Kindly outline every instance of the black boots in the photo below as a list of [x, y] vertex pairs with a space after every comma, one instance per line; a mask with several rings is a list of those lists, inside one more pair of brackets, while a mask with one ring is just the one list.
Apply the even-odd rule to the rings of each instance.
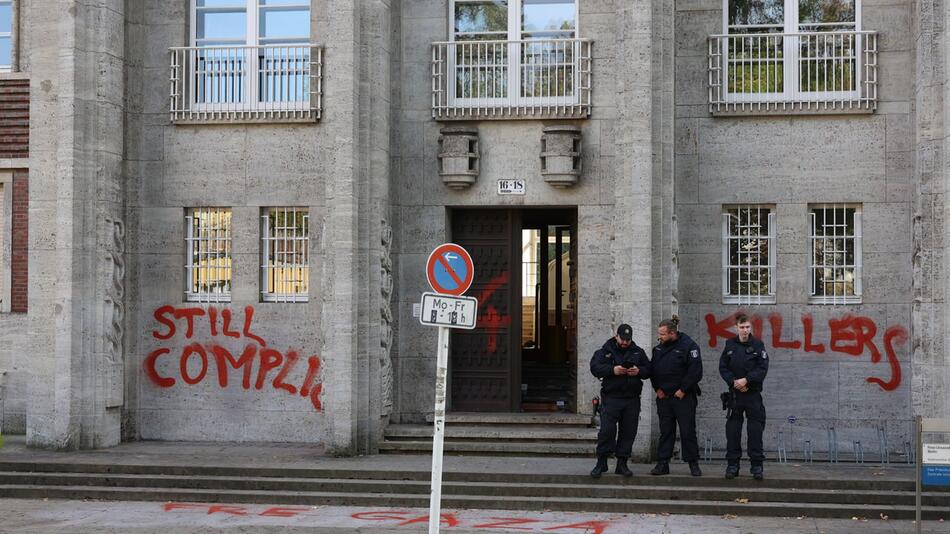
[[702, 476], [702, 472], [699, 466], [698, 462], [694, 461], [693, 462], [689, 462], [689, 466], [690, 474], [695, 477]]
[[664, 461], [660, 460], [657, 464], [650, 472], [651, 475], [665, 475], [670, 473], [668, 461]]
[[617, 462], [615, 470], [615, 474], [622, 475], [625, 477], [632, 477], [633, 473], [627, 466], [627, 457], [617, 457]]
[[[591, 478], [600, 478], [600, 476], [608, 470], [607, 459], [607, 455], [598, 455], [597, 463], [593, 469], [590, 473]], [[618, 471], [619, 469], [619, 462], [618, 464]]]
[[733, 479], [739, 475], [739, 463], [732, 464], [734, 463], [729, 463], [726, 468], [725, 477], [727, 479]]
[[758, 480], [760, 481], [764, 479], [764, 470], [762, 465], [751, 465], [750, 471], [753, 476], [754, 480]]

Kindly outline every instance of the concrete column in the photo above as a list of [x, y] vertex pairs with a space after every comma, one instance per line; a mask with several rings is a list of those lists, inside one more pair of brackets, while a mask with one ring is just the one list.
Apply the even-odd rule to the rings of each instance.
[[120, 439], [120, 412], [123, 402], [123, 349], [125, 305], [124, 246], [124, 182], [122, 178], [125, 45], [124, 41], [125, 1], [119, 0], [74, 1], [70, 0], [41, 0], [22, 4], [29, 12], [27, 33], [46, 36], [30, 48], [31, 88], [31, 176], [30, 223], [38, 231], [30, 232], [29, 324], [30, 328], [31, 377], [27, 415], [27, 438], [29, 446], [58, 449], [92, 448], [116, 445]]
[[940, 0], [922, 0], [915, 3], [916, 80], [915, 89], [915, 140], [916, 144], [914, 238], [914, 297], [912, 339], [912, 401], [914, 414], [929, 417], [950, 417], [950, 359], [947, 354], [950, 327], [947, 310], [947, 295], [950, 288], [950, 273], [946, 268], [946, 259], [950, 249], [950, 223], [947, 219], [947, 189], [950, 172], [947, 163], [950, 135], [946, 102], [950, 100], [950, 84], [948, 80], [950, 49], [946, 31], [950, 18], [950, 7]]
[[343, 455], [375, 451], [381, 434], [383, 372], [390, 366], [381, 341], [386, 335], [382, 318], [383, 251], [384, 219], [389, 226], [389, 85], [390, 11], [389, 2], [384, 0], [354, 3], [347, 0], [327, 1], [324, 21], [319, 33], [327, 36], [327, 62], [324, 100], [328, 106], [320, 127], [334, 134], [325, 136], [333, 145], [325, 148], [335, 155], [336, 160], [326, 181], [327, 210], [324, 228], [325, 266], [323, 272], [323, 311], [321, 315], [325, 342], [322, 353], [326, 367], [324, 396], [331, 449]]

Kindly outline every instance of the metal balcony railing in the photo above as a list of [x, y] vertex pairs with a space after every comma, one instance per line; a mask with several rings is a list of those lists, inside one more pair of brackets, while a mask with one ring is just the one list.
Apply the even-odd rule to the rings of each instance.
[[710, 110], [713, 114], [805, 112], [872, 112], [876, 109], [878, 84], [877, 33], [868, 31], [820, 31], [816, 32], [713, 35], [708, 39], [708, 93]]
[[432, 44], [432, 111], [434, 119], [441, 120], [536, 118], [585, 118], [590, 115], [591, 103], [592, 60], [591, 53], [592, 41], [587, 39], [532, 39], [516, 41], [472, 41], [438, 42]]
[[235, 122], [305, 122], [319, 119], [322, 105], [322, 47], [307, 45], [292, 45], [176, 47], [170, 49], [170, 111], [172, 123]]

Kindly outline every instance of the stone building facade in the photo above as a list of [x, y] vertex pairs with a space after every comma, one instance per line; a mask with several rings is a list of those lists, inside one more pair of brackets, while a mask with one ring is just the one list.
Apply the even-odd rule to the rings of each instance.
[[[637, 343], [652, 347], [656, 322], [675, 313], [702, 349], [705, 368], [699, 432], [715, 449], [724, 447], [716, 368], [731, 314], [746, 310], [770, 351], [768, 448], [822, 441], [833, 426], [841, 443], [875, 443], [881, 427], [897, 452], [910, 437], [912, 416], [950, 417], [950, 365], [947, 360], [944, 192], [950, 172], [945, 158], [949, 7], [929, 0], [647, 0], [641, 1], [259, 0], [13, 0], [10, 4], [10, 67], [0, 74], [0, 179], [3, 219], [0, 310], [0, 419], [4, 433], [25, 433], [31, 446], [60, 449], [106, 447], [127, 440], [314, 442], [342, 455], [376, 451], [388, 424], [425, 422], [434, 392], [436, 331], [417, 322], [428, 252], [441, 242], [457, 241], [472, 252], [477, 266], [471, 295], [481, 300], [477, 330], [452, 336], [450, 411], [563, 411], [589, 414], [598, 385], [586, 367], [590, 355], [622, 321], [633, 325]], [[647, 394], [636, 453], [645, 457], [658, 429]]]

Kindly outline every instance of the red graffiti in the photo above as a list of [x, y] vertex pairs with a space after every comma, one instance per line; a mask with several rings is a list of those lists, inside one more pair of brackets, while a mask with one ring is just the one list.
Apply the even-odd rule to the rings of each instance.
[[[310, 399], [313, 408], [317, 411], [322, 411], [321, 393], [323, 388], [318, 379], [321, 363], [317, 355], [308, 356], [306, 373], [302, 381], [293, 378], [295, 369], [301, 358], [298, 351], [290, 349], [284, 353], [267, 346], [266, 341], [251, 330], [254, 311], [252, 306], [244, 307], [243, 326], [240, 333], [231, 329], [232, 315], [231, 310], [227, 309], [164, 306], [155, 310], [153, 318], [165, 328], [151, 332], [153, 337], [160, 340], [169, 340], [183, 329], [185, 340], [195, 336], [196, 318], [207, 317], [208, 332], [211, 338], [223, 337], [251, 339], [238, 358], [226, 348], [214, 342], [209, 343], [193, 342], [184, 347], [177, 359], [177, 376], [187, 385], [196, 385], [205, 381], [209, 374], [216, 377], [218, 385], [222, 388], [228, 387], [230, 369], [240, 370], [242, 375], [241, 387], [246, 390], [251, 389], [253, 376], [253, 388], [260, 391], [266, 383], [276, 390]], [[178, 381], [167, 371], [176, 364], [170, 348], [161, 347], [151, 352], [143, 362], [145, 375], [155, 385], [162, 388], [172, 388]], [[182, 320], [185, 328], [179, 328]]]
[[[873, 364], [880, 363], [882, 354], [874, 340], [878, 331], [877, 325], [868, 317], [845, 314], [838, 319], [828, 319], [830, 351], [857, 357], [868, 353]], [[882, 339], [884, 350], [890, 369], [891, 377], [887, 380], [876, 377], [867, 377], [866, 381], [877, 385], [886, 391], [893, 391], [900, 385], [902, 378], [901, 366], [894, 347], [907, 343], [908, 337], [907, 331], [903, 326], [895, 325], [886, 329]], [[814, 325], [813, 318], [806, 314], [801, 317], [804, 340], [783, 340], [783, 318], [778, 314], [774, 313], [769, 315], [768, 319], [771, 330], [771, 347], [782, 349], [796, 349], [803, 348], [804, 352], [825, 353], [825, 344], [815, 343], [813, 339]], [[716, 347], [720, 338], [728, 339], [736, 336], [732, 328], [739, 310], [720, 321], [712, 314], [705, 315], [710, 347]], [[762, 324], [761, 317], [750, 313], [750, 321], [755, 329], [755, 323]], [[757, 337], [764, 339], [760, 329]]]
[[[484, 522], [471, 525], [465, 524], [465, 519], [453, 513], [441, 514], [440, 526], [476, 529], [495, 529], [503, 527], [509, 530], [517, 530], [537, 532], [543, 532], [565, 530], [579, 530], [596, 534], [603, 534], [610, 525], [611, 521], [585, 521], [577, 523], [564, 524], [554, 523], [549, 520], [513, 517], [490, 517], [491, 522], [485, 523]], [[350, 516], [354, 519], [369, 521], [387, 521], [398, 522], [395, 526], [402, 526], [429, 522], [429, 515], [412, 517], [412, 512], [387, 510], [380, 511], [357, 512]], [[518, 527], [513, 525], [528, 525], [529, 523], [537, 528]]]
[[217, 513], [221, 513], [238, 516], [247, 516], [251, 515], [267, 517], [293, 517], [311, 512], [309, 508], [277, 507], [270, 507], [258, 513], [254, 510], [246, 506], [230, 505], [202, 504], [168, 502], [163, 504], [163, 511], [168, 512], [179, 510], [193, 510], [205, 512], [208, 515]]
[[493, 330], [507, 328], [511, 322], [511, 316], [500, 314], [493, 304], [487, 304], [491, 296], [500, 288], [508, 283], [509, 274], [506, 270], [494, 278], [480, 292], [478, 298], [478, 303], [485, 303], [482, 308], [482, 312], [477, 321], [478, 327], [488, 329], [487, 336], [487, 343], [486, 352], [493, 355], [497, 350], [497, 333]]

